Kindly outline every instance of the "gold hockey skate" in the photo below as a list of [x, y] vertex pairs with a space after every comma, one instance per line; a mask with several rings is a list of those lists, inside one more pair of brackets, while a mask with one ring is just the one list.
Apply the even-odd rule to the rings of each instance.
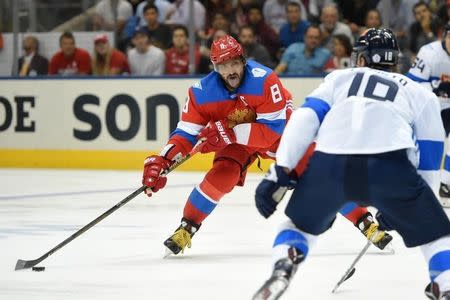
[[382, 250], [391, 242], [393, 238], [390, 234], [383, 230], [379, 230], [379, 225], [374, 222], [372, 215], [369, 213], [362, 217], [360, 221], [357, 222], [357, 226], [360, 230], [366, 237], [370, 241], [378, 248]]
[[184, 253], [184, 250], [186, 247], [189, 248], [191, 247], [191, 240], [196, 231], [199, 229], [200, 225], [194, 223], [184, 218], [183, 218], [179, 227], [175, 231], [163, 244], [167, 247], [165, 257], [166, 257], [172, 254]]

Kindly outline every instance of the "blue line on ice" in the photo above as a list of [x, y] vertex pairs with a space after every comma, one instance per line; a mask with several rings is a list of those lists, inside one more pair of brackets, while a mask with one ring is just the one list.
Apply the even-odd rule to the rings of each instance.
[[[30, 194], [18, 195], [0, 196], [0, 200], [17, 200], [34, 198], [53, 197], [65, 196], [80, 195], [95, 194], [104, 193], [125, 192], [129, 192], [133, 191], [139, 187], [134, 188], [128, 188], [110, 189], [98, 190], [76, 191], [66, 192], [48, 193]], [[186, 183], [184, 184], [172, 184], [167, 186], [166, 188], [181, 188], [192, 187], [199, 183]], [[246, 182], [255, 182], [255, 179], [247, 179]], [[258, 181], [261, 179], [257, 179]]]

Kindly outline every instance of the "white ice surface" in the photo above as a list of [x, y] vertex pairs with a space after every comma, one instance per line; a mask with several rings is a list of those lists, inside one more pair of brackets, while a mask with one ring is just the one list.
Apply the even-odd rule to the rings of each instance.
[[[193, 245], [183, 255], [162, 259], [164, 248], [162, 243], [179, 224], [186, 197], [204, 174], [175, 172], [171, 174], [166, 188], [149, 199], [142, 194], [39, 264], [46, 267], [46, 272], [14, 271], [17, 259], [36, 259], [128, 195], [140, 185], [140, 172], [48, 170], [20, 170], [0, 169], [0, 299], [43, 299], [48, 300], [111, 299], [248, 299], [268, 277], [271, 271], [271, 248], [275, 229], [282, 217], [283, 206], [268, 221], [259, 216], [253, 204], [254, 190], [262, 174], [249, 174], [245, 188], [237, 188], [224, 198], [193, 239]], [[357, 271], [334, 295], [329, 293], [365, 243], [364, 237], [347, 221], [339, 216], [331, 230], [323, 235], [304, 264], [300, 268], [283, 299], [425, 299], [423, 290], [428, 281], [427, 268], [419, 249], [406, 249], [397, 234], [394, 238], [395, 255], [380, 254], [373, 246], [357, 265]]]

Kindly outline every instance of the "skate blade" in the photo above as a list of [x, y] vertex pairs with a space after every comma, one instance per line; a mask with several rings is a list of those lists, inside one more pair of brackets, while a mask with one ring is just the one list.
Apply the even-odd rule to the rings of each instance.
[[448, 202], [441, 202], [441, 206], [445, 209], [449, 209], [450, 207], [450, 203]]
[[382, 254], [387, 255], [393, 255], [395, 254], [395, 250], [391, 244], [392, 243], [389, 243], [382, 252]]
[[169, 248], [165, 248], [165, 252], [163, 256], [163, 259], [165, 259], [173, 255], [175, 255]]
[[280, 279], [272, 281], [268, 280], [256, 293], [253, 297], [252, 300], [276, 300], [280, 298], [284, 293], [287, 289], [289, 282], [285, 280]]
[[440, 196], [440, 200], [439, 198], [442, 207], [447, 209], [450, 208], [450, 198], [444, 196]]

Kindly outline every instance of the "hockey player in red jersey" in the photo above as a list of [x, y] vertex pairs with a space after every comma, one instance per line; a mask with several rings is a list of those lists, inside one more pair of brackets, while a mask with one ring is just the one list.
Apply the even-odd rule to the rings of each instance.
[[[290, 95], [283, 87], [277, 75], [270, 69], [254, 61], [244, 59], [242, 46], [233, 37], [225, 36], [213, 42], [211, 49], [211, 59], [215, 70], [203, 78], [189, 89], [187, 100], [177, 127], [171, 134], [166, 145], [158, 155], [149, 156], [145, 161], [142, 183], [148, 187], [146, 192], [149, 196], [165, 186], [167, 179], [160, 175], [162, 171], [190, 152], [199, 139], [204, 140], [199, 149], [202, 153], [215, 152], [212, 168], [207, 173], [201, 183], [193, 189], [186, 202], [181, 223], [172, 236], [164, 242], [170, 253], [176, 254], [191, 246], [191, 238], [198, 230], [202, 223], [217, 205], [221, 198], [235, 187], [243, 185], [248, 167], [258, 157], [274, 159], [281, 135], [292, 110]], [[353, 207], [348, 212], [349, 218], [355, 225], [358, 221], [369, 220], [366, 208]], [[373, 239], [380, 231], [372, 229], [368, 238]], [[263, 209], [271, 213], [276, 209], [270, 206]], [[297, 170], [304, 169], [306, 161]]]

